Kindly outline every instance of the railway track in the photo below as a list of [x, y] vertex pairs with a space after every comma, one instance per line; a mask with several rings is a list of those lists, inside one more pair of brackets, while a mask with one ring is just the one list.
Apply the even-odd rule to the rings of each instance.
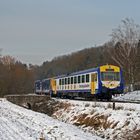
[[93, 102], [91, 101], [96, 102], [104, 102], [111, 103], [109, 102], [114, 103], [127, 103], [140, 104], [140, 101], [130, 101], [124, 100], [124, 101], [113, 99], [109, 101], [105, 100], [100, 100], [92, 99], [78, 98], [73, 99], [61, 98], [56, 98], [59, 99], [64, 99], [69, 100], [82, 101], [86, 101], [86, 102], [90, 101]]
[[[112, 102], [119, 103], [129, 103], [140, 104], [140, 101], [139, 100], [137, 101], [121, 100], [113, 99], [109, 100], [111, 101], [103, 100], [98, 100], [94, 98], [90, 99], [92, 98], [87, 98], [77, 97], [73, 99], [64, 98], [60, 98], [56, 97], [57, 98], [51, 97], [53, 99], [65, 99], [69, 100], [82, 101], [87, 101], [100, 102], [106, 102], [110, 103], [108, 102], [114, 103]], [[44, 96], [42, 95], [36, 95], [39, 96]], [[45, 95], [48, 96], [50, 95]]]
[[129, 103], [140, 104], [140, 101], [125, 101], [127, 100], [122, 101], [116, 100], [112, 99], [114, 100], [111, 100], [111, 102], [122, 103]]

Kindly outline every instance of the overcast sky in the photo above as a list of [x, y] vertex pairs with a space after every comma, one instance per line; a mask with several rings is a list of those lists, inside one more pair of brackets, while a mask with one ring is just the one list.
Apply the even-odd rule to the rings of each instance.
[[61, 55], [68, 54], [84, 48], [88, 48], [92, 46], [97, 46], [103, 44], [109, 40], [112, 29], [116, 28], [121, 22], [121, 20], [127, 17], [134, 19], [135, 23], [140, 24], [140, 0], [0, 0], [0, 48], [2, 48], [1, 55], [10, 55], [14, 57], [24, 63], [41, 64], [44, 62], [42, 61], [50, 60], [55, 57]]

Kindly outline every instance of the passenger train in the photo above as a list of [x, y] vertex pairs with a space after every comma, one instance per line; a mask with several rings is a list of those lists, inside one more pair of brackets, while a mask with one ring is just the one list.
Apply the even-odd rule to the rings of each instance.
[[76, 72], [69, 74], [59, 76], [51, 78], [40, 80], [35, 81], [35, 93], [38, 94], [44, 94], [53, 96], [58, 97], [72, 98], [79, 97], [90, 98], [105, 99], [110, 100], [114, 94], [122, 94], [124, 89], [124, 83], [122, 74], [122, 70], [118, 66], [110, 65], [105, 65], [98, 67]]

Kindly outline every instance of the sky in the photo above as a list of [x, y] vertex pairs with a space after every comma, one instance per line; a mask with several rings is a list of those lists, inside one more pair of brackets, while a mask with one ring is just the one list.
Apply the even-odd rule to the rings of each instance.
[[49, 61], [58, 56], [68, 54], [82, 49], [101, 45], [110, 40], [111, 38], [112, 29], [117, 28], [121, 22], [122, 19], [128, 18], [132, 18], [136, 24], [140, 24], [140, 0], [76, 0], [0, 0], [0, 47], [2, 50], [0, 53], [3, 55], [9, 55], [14, 57], [24, 63], [29, 64], [29, 63], [34, 64], [41, 65], [45, 61]]

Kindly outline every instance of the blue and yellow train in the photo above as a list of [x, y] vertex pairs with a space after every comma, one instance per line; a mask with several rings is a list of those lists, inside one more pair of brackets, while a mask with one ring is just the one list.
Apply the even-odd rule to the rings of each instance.
[[52, 96], [59, 97], [73, 98], [76, 97], [92, 98], [105, 99], [110, 100], [114, 94], [122, 94], [124, 89], [124, 84], [123, 80], [122, 71], [118, 66], [110, 65], [105, 65], [98, 67], [76, 72], [66, 75], [59, 76], [47, 79], [43, 79], [42, 81], [39, 80], [35, 81], [35, 93], [40, 94], [48, 94]]

